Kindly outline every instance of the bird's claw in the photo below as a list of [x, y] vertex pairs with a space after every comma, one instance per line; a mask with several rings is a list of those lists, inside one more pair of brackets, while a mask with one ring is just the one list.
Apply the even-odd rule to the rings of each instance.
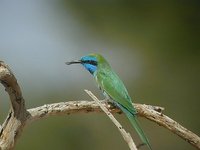
[[144, 143], [140, 143], [142, 144], [138, 144], [136, 147], [139, 149], [143, 146], [147, 145]]

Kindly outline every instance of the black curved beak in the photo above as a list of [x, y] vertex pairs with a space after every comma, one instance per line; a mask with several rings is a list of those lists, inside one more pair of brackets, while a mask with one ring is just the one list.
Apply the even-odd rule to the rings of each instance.
[[80, 61], [82, 60], [77, 60], [79, 61], [75, 61], [65, 62], [66, 65], [77, 64], [83, 63]]

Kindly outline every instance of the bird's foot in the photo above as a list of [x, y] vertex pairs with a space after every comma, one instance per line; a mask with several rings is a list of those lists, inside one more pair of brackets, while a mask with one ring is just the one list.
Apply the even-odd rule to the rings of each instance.
[[101, 102], [104, 103], [108, 106], [111, 107], [113, 105], [113, 101], [112, 103], [111, 100], [108, 98], [106, 98]]
[[[106, 102], [108, 107], [109, 107], [110, 110], [118, 109], [119, 107], [118, 104], [110, 99], [109, 98], [107, 102]], [[122, 114], [122, 111], [119, 109], [121, 111], [116, 112], [119, 114]]]
[[[135, 115], [138, 115], [139, 114], [138, 111], [135, 111]], [[140, 145], [141, 145], [141, 144], [140, 143]]]
[[[102, 104], [103, 102], [110, 110], [118, 108], [117, 104], [110, 99], [111, 98], [106, 97], [106, 98], [102, 100]], [[119, 112], [120, 114], [122, 113], [120, 112]]]
[[140, 143], [142, 144], [138, 144], [136, 147], [139, 149], [147, 144], [143, 143]]

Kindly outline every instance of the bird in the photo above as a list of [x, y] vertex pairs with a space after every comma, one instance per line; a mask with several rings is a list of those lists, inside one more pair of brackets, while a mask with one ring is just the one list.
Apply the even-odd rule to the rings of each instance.
[[137, 111], [136, 110], [132, 104], [132, 100], [128, 93], [128, 92], [123, 82], [113, 70], [107, 60], [100, 54], [94, 53], [92, 53], [82, 57], [80, 58], [82, 59], [74, 61], [66, 62], [67, 65], [76, 64], [82, 64], [85, 68], [87, 70], [90, 72], [96, 81], [98, 86], [106, 97], [110, 99], [114, 105], [115, 105], [124, 113], [131, 123], [132, 125], [135, 129], [144, 145], [147, 145], [150, 150], [152, 150], [150, 143], [145, 134], [140, 126], [139, 122], [136, 115], [137, 115]]

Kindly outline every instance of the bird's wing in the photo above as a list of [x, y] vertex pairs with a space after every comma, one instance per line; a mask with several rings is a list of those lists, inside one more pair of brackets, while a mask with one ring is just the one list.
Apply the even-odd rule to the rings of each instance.
[[100, 86], [102, 90], [104, 90], [113, 100], [121, 105], [126, 109], [132, 114], [135, 115], [136, 113], [136, 111], [132, 104], [131, 98], [130, 97], [123, 83], [120, 79], [116, 74], [116, 73], [110, 70], [109, 71], [103, 72], [99, 72], [97, 75], [96, 79]]

